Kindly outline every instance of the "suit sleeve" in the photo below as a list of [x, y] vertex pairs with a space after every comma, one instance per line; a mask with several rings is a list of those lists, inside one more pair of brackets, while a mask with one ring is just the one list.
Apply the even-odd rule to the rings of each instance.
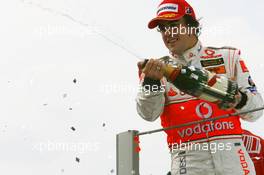
[[140, 83], [140, 87], [138, 91], [136, 99], [137, 111], [140, 116], [147, 121], [151, 122], [156, 120], [160, 115], [163, 111], [165, 100], [165, 95], [164, 97], [165, 89], [165, 84], [163, 80], [159, 81], [158, 83], [152, 82], [148, 82], [147, 78], [144, 78], [144, 74], [142, 72], [140, 79], [141, 79]]
[[[235, 67], [236, 78], [240, 92], [242, 92], [243, 95], [244, 93], [244, 102], [242, 106], [238, 109], [238, 113], [240, 111], [250, 110], [264, 106], [263, 105], [263, 100], [261, 95], [257, 90], [257, 88], [254, 82], [251, 77], [248, 69], [243, 59], [240, 58], [240, 52], [238, 49], [237, 51], [236, 58], [237, 56]], [[241, 118], [247, 121], [253, 122], [257, 120], [258, 118], [262, 116], [263, 112], [264, 111], [259, 111], [251, 113], [245, 115], [241, 115]]]

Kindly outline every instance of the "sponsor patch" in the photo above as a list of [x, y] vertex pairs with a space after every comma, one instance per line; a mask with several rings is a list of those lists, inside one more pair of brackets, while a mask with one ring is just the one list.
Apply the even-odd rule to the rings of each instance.
[[176, 14], [174, 13], [169, 13], [171, 14], [165, 14], [158, 17], [162, 18], [172, 18], [176, 16]]
[[205, 59], [212, 58], [217, 58], [222, 57], [222, 54], [216, 54], [214, 50], [208, 49], [207, 49], [204, 51], [206, 55], [200, 57]]
[[256, 93], [257, 91], [257, 89], [255, 84], [250, 75], [248, 78], [248, 82], [250, 86], [251, 87], [246, 88], [249, 90], [251, 91], [249, 92]]
[[180, 156], [179, 159], [180, 160], [179, 169], [180, 174], [187, 174], [187, 168], [186, 167], [187, 163], [186, 158], [186, 154], [185, 156], [186, 152], [184, 150], [182, 153], [181, 151], [178, 155]]
[[201, 60], [201, 63], [203, 67], [213, 66], [220, 65], [224, 64], [224, 62], [223, 58], [219, 58], [217, 59], [211, 59], [205, 60]]
[[238, 61], [240, 62], [240, 64], [241, 68], [244, 73], [247, 72], [249, 72], [248, 69], [245, 64], [243, 60]]
[[187, 14], [192, 14], [193, 11], [192, 10], [190, 7], [186, 7], [185, 12]]
[[244, 175], [246, 175], [250, 174], [250, 172], [248, 164], [246, 160], [245, 154], [244, 153], [242, 149], [239, 149], [237, 153], [238, 153], [240, 161], [241, 166], [244, 172]]
[[167, 12], [171, 12], [178, 13], [178, 4], [168, 3], [166, 4], [162, 4], [164, 5], [159, 6], [159, 8], [157, 12], [158, 16], [160, 13]]
[[168, 96], [173, 97], [171, 96], [175, 96], [179, 93], [175, 92], [177, 91], [175, 90], [171, 87], [167, 94]]
[[223, 66], [219, 66], [211, 68], [207, 68], [205, 69], [211, 72], [213, 72], [217, 74], [226, 74], [226, 70], [224, 64]]

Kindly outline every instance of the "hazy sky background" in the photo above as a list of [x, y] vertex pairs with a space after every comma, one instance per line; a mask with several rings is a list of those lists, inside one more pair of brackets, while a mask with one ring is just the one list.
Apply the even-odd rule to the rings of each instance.
[[[3, 2], [0, 8], [0, 44], [1, 48], [0, 81], [1, 88], [0, 103], [1, 107], [0, 126], [0, 173], [7, 175], [15, 175], [19, 174], [28, 175], [85, 175], [89, 174], [104, 175], [116, 174], [115, 161], [115, 134], [131, 129], [143, 131], [160, 128], [160, 120], [150, 123], [143, 120], [136, 114], [135, 100], [138, 81], [136, 64], [139, 58], [158, 57], [169, 54], [161, 40], [160, 34], [154, 30], [148, 30], [147, 23], [155, 14], [159, 0], [135, 0], [131, 1], [117, 0], [108, 1], [62, 0], [9, 0]], [[243, 0], [223, 0], [219, 1], [205, 0], [200, 1], [190, 0], [198, 17], [202, 17], [203, 32], [200, 38], [204, 45], [217, 46], [233, 46], [241, 49], [243, 57], [260, 92], [264, 95], [264, 85], [263, 72], [264, 66], [263, 55], [264, 47], [263, 24], [260, 19], [264, 18], [263, 11], [264, 1], [258, 0], [247, 1]], [[170, 159], [166, 144], [166, 138], [164, 132], [141, 137], [141, 146], [140, 165], [141, 175], [157, 175], [166, 174], [170, 167]], [[264, 117], [254, 123], [243, 123], [244, 127], [264, 137], [263, 125]], [[79, 164], [74, 158], [80, 158]], [[120, 45], [126, 49], [119, 48], [116, 44]], [[74, 132], [70, 127], [76, 128]]]

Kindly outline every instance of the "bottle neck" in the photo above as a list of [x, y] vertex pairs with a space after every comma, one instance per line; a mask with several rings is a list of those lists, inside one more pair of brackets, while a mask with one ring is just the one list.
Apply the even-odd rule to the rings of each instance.
[[169, 81], [173, 82], [180, 73], [181, 69], [180, 67], [173, 67], [170, 65], [166, 65], [166, 67], [164, 69], [164, 75]]

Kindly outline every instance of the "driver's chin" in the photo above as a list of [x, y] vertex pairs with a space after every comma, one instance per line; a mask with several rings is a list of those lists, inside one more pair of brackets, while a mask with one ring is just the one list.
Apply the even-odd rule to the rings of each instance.
[[180, 49], [176, 47], [168, 47], [169, 51], [173, 54], [179, 55], [180, 53]]
[[181, 47], [180, 49], [181, 45], [179, 42], [179, 40], [178, 40], [170, 43], [168, 43], [166, 45], [167, 47], [171, 53], [176, 54], [178, 55], [181, 51]]

